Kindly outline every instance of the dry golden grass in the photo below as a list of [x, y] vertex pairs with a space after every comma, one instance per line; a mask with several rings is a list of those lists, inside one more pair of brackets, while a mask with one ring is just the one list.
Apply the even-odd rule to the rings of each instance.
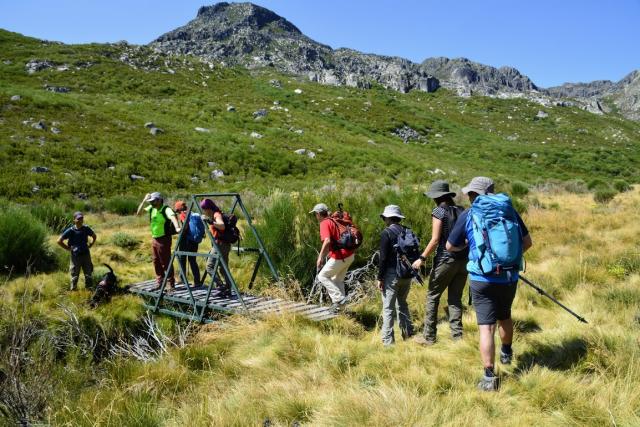
[[[465, 336], [463, 342], [451, 342], [446, 322], [440, 323], [438, 344], [425, 349], [410, 342], [398, 342], [394, 348], [382, 348], [379, 337], [379, 323], [375, 321], [381, 302], [368, 300], [350, 308], [350, 314], [321, 324], [290, 316], [276, 316], [255, 320], [238, 316], [201, 328], [190, 344], [150, 364], [121, 359], [108, 362], [97, 383], [63, 397], [50, 414], [50, 423], [64, 425], [181, 425], [214, 426], [279, 425], [350, 426], [487, 425], [510, 426], [550, 425], [640, 425], [640, 256], [638, 247], [640, 188], [619, 195], [606, 207], [594, 204], [590, 195], [556, 194], [534, 194], [545, 208], [531, 207], [525, 217], [535, 244], [528, 257], [527, 276], [589, 320], [586, 326], [521, 283], [512, 313], [516, 323], [514, 365], [497, 367], [503, 384], [499, 393], [481, 393], [474, 388], [482, 372], [477, 347], [478, 334], [473, 310], [464, 312]], [[86, 221], [95, 224], [101, 243], [95, 248], [93, 261], [107, 260], [126, 282], [151, 277], [147, 231], [144, 221], [107, 215]], [[67, 277], [61, 272], [47, 277], [13, 281], [9, 290], [39, 283], [48, 295], [62, 295]], [[137, 249], [129, 253], [109, 245], [109, 236], [119, 230], [134, 235], [142, 242]], [[425, 289], [414, 286], [409, 299], [416, 326], [423, 324]], [[234, 268], [240, 272], [245, 262], [234, 262]]]

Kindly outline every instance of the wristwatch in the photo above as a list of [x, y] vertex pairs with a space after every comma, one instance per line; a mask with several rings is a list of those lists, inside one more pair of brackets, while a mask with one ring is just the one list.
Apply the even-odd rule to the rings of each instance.
[[420, 255], [419, 258], [421, 261], [426, 261], [426, 257], [422, 255]]

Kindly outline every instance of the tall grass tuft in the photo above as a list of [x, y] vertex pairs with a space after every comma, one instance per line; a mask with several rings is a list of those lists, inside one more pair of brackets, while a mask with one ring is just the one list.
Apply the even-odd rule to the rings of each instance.
[[47, 240], [47, 230], [45, 225], [26, 210], [18, 208], [10, 207], [0, 211], [0, 247], [0, 270], [5, 271], [24, 272], [31, 267], [40, 268], [50, 259], [50, 255]]
[[105, 208], [109, 211], [115, 213], [119, 215], [131, 215], [135, 213], [137, 209], [139, 201], [135, 199], [130, 197], [120, 196], [115, 196], [105, 201]]
[[72, 224], [71, 216], [65, 208], [59, 204], [49, 201], [45, 202], [30, 206], [30, 211], [33, 216], [44, 223], [49, 228], [52, 233], [62, 233], [66, 228]]

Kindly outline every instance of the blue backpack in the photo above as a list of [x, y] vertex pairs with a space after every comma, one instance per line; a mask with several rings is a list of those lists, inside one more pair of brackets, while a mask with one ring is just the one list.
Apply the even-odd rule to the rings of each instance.
[[192, 242], [199, 244], [203, 239], [205, 234], [205, 226], [199, 213], [191, 212], [189, 219], [188, 232], [187, 239]]
[[473, 235], [476, 245], [476, 262], [482, 274], [486, 275], [512, 271], [520, 271], [523, 251], [522, 232], [519, 225], [517, 214], [511, 203], [511, 199], [506, 194], [497, 194], [495, 195], [481, 195], [476, 198], [470, 209], [469, 217], [472, 222]]

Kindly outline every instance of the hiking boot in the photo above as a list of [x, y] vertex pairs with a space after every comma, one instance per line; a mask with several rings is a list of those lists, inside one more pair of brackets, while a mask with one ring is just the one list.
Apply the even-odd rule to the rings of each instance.
[[413, 341], [417, 344], [424, 346], [431, 346], [435, 344], [436, 340], [434, 339], [428, 339], [426, 338], [422, 335], [418, 335], [413, 338]]
[[500, 353], [500, 361], [502, 364], [509, 365], [511, 364], [513, 356], [513, 353], [506, 353], [502, 351]]
[[481, 380], [478, 384], [477, 386], [478, 390], [485, 391], [497, 391], [498, 389], [498, 378], [497, 376], [493, 376], [489, 377], [485, 375], [484, 375]]

